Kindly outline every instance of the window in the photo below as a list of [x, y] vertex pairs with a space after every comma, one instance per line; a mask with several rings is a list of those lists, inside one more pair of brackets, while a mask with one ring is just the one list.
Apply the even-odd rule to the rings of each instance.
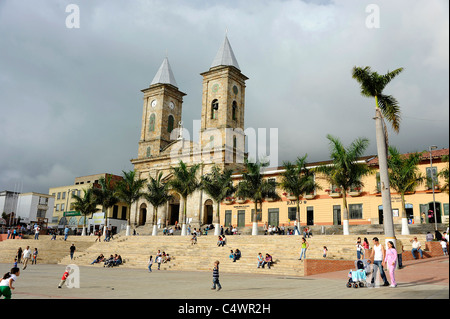
[[35, 217], [40, 218], [45, 218], [46, 210], [38, 209], [37, 212], [37, 216]]
[[150, 115], [149, 124], [149, 131], [152, 132], [155, 130], [156, 115], [154, 113]]
[[[256, 220], [258, 222], [262, 221], [262, 214], [261, 209], [257, 209]], [[252, 216], [253, 216], [254, 210], [253, 208], [251, 211]]]
[[217, 119], [218, 117], [218, 113], [219, 103], [217, 99], [214, 99], [212, 102], [211, 115], [211, 119]]
[[62, 199], [65, 199], [66, 193], [67, 192], [62, 192]]
[[58, 201], [61, 197], [61, 192], [58, 192], [57, 197]]
[[127, 218], [127, 208], [126, 206], [122, 206], [122, 214], [121, 218], [122, 220], [126, 220]]
[[232, 106], [232, 120], [237, 120], [237, 105], [236, 101], [233, 101]]
[[377, 193], [380, 193], [381, 191], [381, 185], [380, 174], [378, 171], [376, 174], [376, 181]]
[[56, 207], [56, 211], [59, 211], [59, 206], [61, 205], [57, 204]]
[[432, 181], [436, 187], [438, 184], [437, 171], [437, 167], [427, 167], [426, 170], [427, 185], [428, 189], [432, 189]]
[[151, 155], [151, 148], [149, 147], [147, 147], [146, 153], [146, 157], [150, 157]]
[[64, 211], [65, 209], [65, 204], [63, 204], [65, 203], [61, 204], [61, 211]]
[[362, 219], [363, 217], [363, 209], [362, 204], [349, 204], [349, 219]]
[[214, 136], [210, 136], [210, 149], [214, 149]]
[[170, 134], [173, 130], [174, 128], [174, 117], [171, 115], [169, 115], [168, 120], [168, 131]]
[[296, 214], [297, 208], [295, 207], [289, 207], [288, 210], [288, 218], [291, 222], [292, 221], [296, 220]]

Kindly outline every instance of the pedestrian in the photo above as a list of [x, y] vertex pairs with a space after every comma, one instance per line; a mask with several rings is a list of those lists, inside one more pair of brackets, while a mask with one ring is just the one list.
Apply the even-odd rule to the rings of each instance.
[[323, 246], [323, 258], [326, 258], [328, 249], [327, 248], [326, 246]]
[[70, 248], [70, 256], [72, 260], [73, 258], [74, 253], [76, 249], [76, 248], [73, 243]]
[[160, 266], [162, 261], [162, 256], [160, 255], [159, 254], [156, 258], [156, 262], [158, 265], [158, 270], [160, 270]]
[[20, 246], [17, 252], [17, 257], [16, 255], [17, 259], [17, 262], [20, 263], [21, 263], [21, 260], [23, 252], [21, 247]]
[[32, 264], [37, 264], [37, 259], [38, 251], [36, 247], [35, 249], [32, 256]]
[[397, 285], [395, 279], [395, 271], [397, 263], [398, 254], [392, 241], [388, 241], [388, 249], [386, 250], [386, 254], [384, 260], [383, 265], [386, 264], [389, 272], [389, 276], [391, 281], [391, 283], [390, 287], [393, 288], [397, 287]]
[[412, 244], [412, 248], [411, 252], [413, 256], [414, 259], [418, 259], [417, 258], [415, 255], [416, 250], [418, 252], [419, 252], [421, 260], [422, 258], [423, 260], [423, 253], [421, 249], [421, 244], [417, 239], [417, 237], [414, 237], [412, 241], [411, 239]]
[[403, 248], [404, 248], [403, 245], [402, 241], [400, 239], [396, 239], [396, 244], [397, 258], [399, 270], [403, 268], [402, 261], [402, 255], [404, 251]]
[[444, 256], [447, 256], [448, 254], [447, 246], [447, 242], [444, 237], [442, 237], [440, 242], [443, 252]]
[[150, 256], [148, 264], [148, 268], [149, 272], [152, 272], [151, 268], [153, 264], [153, 261], [152, 256]]
[[213, 288], [212, 286], [211, 290], [216, 290], [216, 289], [216, 285], [218, 289], [217, 290], [218, 291], [222, 289], [222, 287], [219, 281], [219, 263], [220, 263], [217, 259], [214, 263], [213, 274]]
[[9, 228], [7, 231], [7, 239], [9, 239], [11, 235], [11, 231]]
[[13, 284], [17, 279], [18, 276], [20, 276], [20, 269], [16, 267], [14, 267], [7, 273], [3, 276], [0, 282], [0, 297], [4, 295], [4, 299], [11, 299], [12, 295], [12, 290], [14, 290]]
[[362, 244], [364, 248], [364, 255], [366, 256], [368, 255], [368, 251], [370, 247], [369, 243], [367, 238], [366, 237], [363, 239], [363, 243]]
[[64, 241], [66, 241], [69, 233], [69, 228], [66, 226], [64, 230]]
[[358, 236], [356, 245], [357, 253], [357, 259], [360, 260], [362, 255], [363, 259], [364, 257], [364, 249], [362, 245], [361, 244], [361, 238], [359, 237]]
[[63, 286], [69, 276], [70, 267], [66, 267], [66, 269], [64, 273], [58, 286], [58, 288], [62, 288], [62, 284]]
[[25, 250], [24, 250], [22, 254], [23, 260], [23, 270], [25, 270], [27, 266], [27, 264], [31, 256], [31, 249], [30, 251], [29, 246], [27, 246]]
[[306, 250], [308, 249], [309, 245], [309, 243], [307, 243], [305, 237], [302, 237], [301, 252], [301, 254], [299, 260], [303, 261], [302, 260], [302, 256], [305, 260], [306, 258]]
[[270, 254], [266, 253], [266, 256], [264, 262], [262, 266], [263, 269], [267, 263], [268, 269], [272, 268], [271, 267], [271, 266], [273, 259], [272, 261], [272, 256]]
[[37, 240], [39, 239], [39, 236], [40, 228], [41, 227], [37, 226], [35, 228], [35, 235], [34, 239]]
[[380, 270], [380, 274], [382, 279], [384, 282], [383, 286], [389, 286], [389, 282], [387, 280], [383, 267], [383, 262], [385, 258], [385, 251], [384, 246], [379, 243], [379, 239], [376, 237], [373, 238], [374, 245], [372, 251], [372, 253], [370, 259], [373, 259], [373, 273], [371, 283], [374, 284], [378, 269]]

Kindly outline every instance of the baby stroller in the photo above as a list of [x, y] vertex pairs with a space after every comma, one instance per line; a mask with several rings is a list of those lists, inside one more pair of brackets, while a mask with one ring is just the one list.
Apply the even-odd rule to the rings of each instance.
[[361, 287], [370, 286], [370, 275], [372, 274], [371, 265], [371, 261], [369, 260], [364, 259], [360, 260], [356, 260], [355, 262], [355, 266], [356, 270], [350, 270], [349, 274], [348, 275], [349, 279], [346, 285], [349, 288], [353, 287], [356, 288]]

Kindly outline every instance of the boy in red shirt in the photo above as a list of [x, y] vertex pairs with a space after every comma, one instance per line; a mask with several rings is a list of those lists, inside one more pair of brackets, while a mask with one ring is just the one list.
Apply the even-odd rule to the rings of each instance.
[[58, 288], [62, 288], [62, 284], [63, 286], [66, 281], [69, 275], [70, 268], [68, 267], [67, 266], [66, 270], [63, 275], [61, 279], [61, 281], [59, 285], [58, 284]]

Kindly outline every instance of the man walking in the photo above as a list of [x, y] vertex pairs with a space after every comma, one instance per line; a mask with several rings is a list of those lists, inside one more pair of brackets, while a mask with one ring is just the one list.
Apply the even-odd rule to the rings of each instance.
[[383, 286], [388, 286], [390, 285], [385, 274], [383, 267], [383, 262], [385, 258], [385, 254], [386, 252], [384, 246], [379, 243], [379, 239], [376, 237], [374, 237], [373, 240], [374, 245], [372, 251], [370, 258], [374, 260], [373, 264], [373, 274], [372, 278], [371, 283], [374, 284], [376, 276], [377, 276], [377, 271], [379, 268], [381, 277], [384, 282]]
[[31, 256], [31, 251], [28, 245], [25, 250], [24, 250], [22, 254], [23, 258], [23, 270], [25, 270], [27, 266], [27, 264]]
[[70, 255], [71, 259], [73, 259], [74, 251], [75, 253], [76, 248], [73, 243], [72, 246], [70, 248]]

